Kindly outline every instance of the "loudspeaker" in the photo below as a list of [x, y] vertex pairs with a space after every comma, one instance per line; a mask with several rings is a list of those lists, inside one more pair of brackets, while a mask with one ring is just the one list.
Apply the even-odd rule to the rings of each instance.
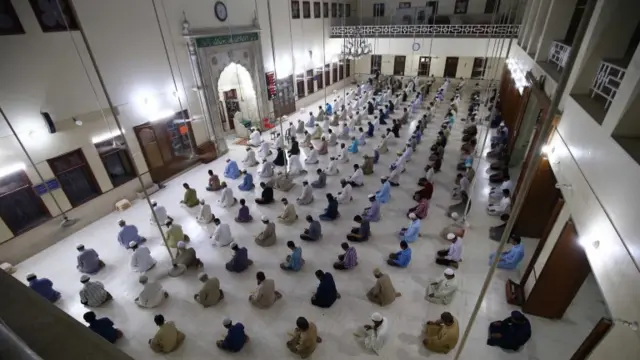
[[52, 133], [56, 133], [56, 128], [54, 123], [51, 117], [48, 112], [41, 112], [41, 114], [47, 126], [49, 133], [54, 134]]

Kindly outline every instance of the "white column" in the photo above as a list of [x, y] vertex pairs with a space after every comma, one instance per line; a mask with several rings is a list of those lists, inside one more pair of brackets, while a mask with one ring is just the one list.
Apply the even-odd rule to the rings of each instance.
[[543, 29], [546, 18], [549, 11], [551, 0], [539, 0], [539, 5], [536, 13], [536, 17], [532, 25], [532, 29], [528, 40], [524, 48], [529, 55], [536, 50], [537, 42], [538, 37], [542, 34]]
[[528, 42], [530, 38], [531, 31], [536, 17], [539, 5], [539, 0], [528, 0], [527, 10], [524, 17], [522, 27], [521, 36], [518, 43], [520, 44], [523, 49], [525, 49]]
[[541, 35], [536, 39], [534, 39], [535, 48], [536, 50], [534, 60], [537, 61], [544, 61], [548, 60], [549, 50], [553, 41], [563, 39], [565, 36], [570, 23], [569, 21], [573, 14], [577, 0], [551, 0], [550, 9], [547, 14]]

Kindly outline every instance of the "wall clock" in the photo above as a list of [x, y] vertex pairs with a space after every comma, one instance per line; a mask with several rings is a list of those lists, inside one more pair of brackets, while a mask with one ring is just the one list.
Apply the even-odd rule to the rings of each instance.
[[226, 21], [228, 14], [226, 5], [221, 1], [217, 1], [214, 6], [214, 8], [215, 14], [218, 20], [222, 22]]
[[419, 51], [421, 47], [420, 43], [414, 42], [412, 46], [413, 51]]

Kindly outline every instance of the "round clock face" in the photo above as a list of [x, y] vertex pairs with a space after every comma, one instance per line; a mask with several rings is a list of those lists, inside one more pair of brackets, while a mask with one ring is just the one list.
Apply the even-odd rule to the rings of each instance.
[[217, 1], [214, 6], [215, 14], [219, 21], [224, 21], [226, 20], [228, 15], [226, 5], [220, 1]]

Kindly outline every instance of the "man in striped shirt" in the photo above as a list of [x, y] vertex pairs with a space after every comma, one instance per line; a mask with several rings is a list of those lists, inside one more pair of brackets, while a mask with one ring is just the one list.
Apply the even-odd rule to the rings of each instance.
[[98, 307], [102, 305], [108, 301], [112, 299], [111, 293], [105, 290], [104, 285], [100, 282], [96, 281], [94, 282], [90, 281], [90, 277], [87, 275], [82, 275], [80, 280], [83, 286], [79, 293], [81, 303], [86, 306], [93, 307]]
[[345, 251], [344, 254], [338, 256], [338, 261], [334, 263], [333, 268], [339, 270], [347, 270], [352, 268], [357, 265], [357, 255], [355, 247], [350, 247], [346, 241], [341, 244], [342, 249]]

